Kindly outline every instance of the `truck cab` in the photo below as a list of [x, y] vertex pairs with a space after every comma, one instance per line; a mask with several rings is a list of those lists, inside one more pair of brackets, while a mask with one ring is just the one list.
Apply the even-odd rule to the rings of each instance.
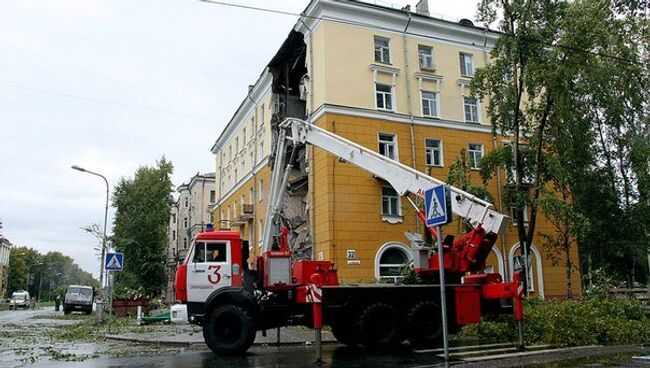
[[[220, 231], [209, 231], [197, 234], [193, 240], [184, 262], [178, 269], [176, 276], [176, 297], [179, 302], [187, 304], [188, 317], [192, 323], [193, 319], [200, 318], [204, 313], [205, 303], [215, 291], [242, 287], [244, 272], [248, 267], [247, 260], [242, 260], [242, 240], [239, 232], [218, 230]], [[248, 249], [247, 242], [245, 248], [246, 254]]]

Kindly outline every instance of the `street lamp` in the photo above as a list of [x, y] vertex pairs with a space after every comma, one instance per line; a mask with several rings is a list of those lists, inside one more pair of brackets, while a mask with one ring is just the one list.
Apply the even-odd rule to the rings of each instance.
[[[100, 289], [101, 293], [100, 294], [102, 301], [104, 296], [103, 290], [104, 286], [103, 284], [104, 274], [104, 262], [106, 251], [106, 232], [108, 215], [109, 195], [109, 186], [108, 181], [105, 176], [100, 174], [80, 167], [76, 165], [70, 167], [75, 170], [97, 176], [102, 178], [106, 185], [106, 193], [105, 212], [104, 225], [103, 230], [101, 259], [100, 272], [100, 281], [99, 279]], [[101, 323], [103, 318], [103, 307], [99, 307], [98, 303], [96, 322]]]

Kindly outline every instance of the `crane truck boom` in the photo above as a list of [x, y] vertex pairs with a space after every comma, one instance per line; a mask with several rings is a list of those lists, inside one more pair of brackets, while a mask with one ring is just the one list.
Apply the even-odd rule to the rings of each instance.
[[[178, 269], [176, 277], [177, 300], [187, 303], [189, 322], [202, 325], [205, 342], [216, 354], [232, 354], [245, 352], [251, 345], [257, 331], [287, 325], [303, 325], [318, 328], [324, 324], [330, 325], [335, 336], [342, 344], [382, 347], [398, 344], [407, 338], [414, 346], [432, 346], [441, 339], [439, 285], [434, 276], [442, 266], [449, 284], [444, 286], [450, 301], [447, 306], [452, 331], [466, 324], [479, 322], [482, 313], [500, 313], [513, 308], [502, 308], [502, 299], [512, 299], [516, 320], [523, 320], [519, 274], [514, 275], [512, 282], [504, 282], [499, 274], [488, 274], [480, 272], [502, 226], [505, 216], [495, 211], [489, 203], [452, 186], [452, 211], [472, 227], [471, 231], [456, 241], [448, 235], [444, 240], [443, 265], [439, 265], [437, 253], [415, 238], [412, 245], [415, 272], [423, 279], [423, 284], [411, 285], [385, 284], [346, 286], [340, 285], [334, 264], [329, 261], [293, 260], [288, 241], [288, 231], [279, 221], [289, 174], [299, 145], [311, 144], [367, 171], [391, 184], [400, 195], [411, 194], [423, 197], [426, 190], [442, 182], [328, 131], [298, 119], [288, 119], [281, 123], [277, 143], [261, 253], [250, 268], [248, 264], [248, 244], [236, 231], [211, 231], [200, 233], [194, 238], [185, 261]], [[289, 143], [293, 146], [290, 157], [286, 160]], [[420, 218], [424, 219], [423, 212], [416, 207]], [[440, 235], [428, 228], [434, 237]]]

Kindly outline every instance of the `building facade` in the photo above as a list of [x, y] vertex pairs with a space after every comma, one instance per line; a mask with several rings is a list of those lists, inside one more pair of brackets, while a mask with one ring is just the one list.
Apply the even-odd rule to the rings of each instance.
[[8, 281], [9, 265], [9, 258], [11, 250], [12, 245], [10, 241], [1, 235], [0, 236], [0, 299], [4, 299], [7, 297], [6, 293]]
[[[265, 218], [271, 166], [287, 159], [272, 157], [280, 121], [287, 117], [301, 118], [439, 179], [446, 180], [451, 164], [462, 156], [471, 168], [470, 179], [477, 185], [482, 184], [478, 173], [481, 159], [487, 152], [510, 142], [499, 135], [493, 136], [486, 109], [487, 103], [470, 96], [468, 87], [476, 69], [485, 65], [498, 34], [473, 26], [470, 21], [450, 22], [430, 17], [425, 2], [419, 4], [417, 12], [348, 0], [314, 0], [254, 85], [212, 148], [215, 155], [217, 196], [213, 211], [214, 220], [239, 231], [251, 244], [251, 254], [258, 254]], [[414, 210], [385, 182], [312, 146], [301, 147], [290, 178], [286, 205], [282, 212], [283, 223], [291, 229], [290, 240], [295, 257], [331, 260], [337, 265], [340, 279], [345, 282], [397, 281], [403, 264], [410, 262], [410, 254], [404, 232], [423, 232]], [[547, 255], [540, 237], [535, 237], [532, 248], [530, 290], [541, 297], [560, 297], [566, 294], [565, 272], [562, 263], [555, 265]], [[515, 226], [508, 222], [488, 258], [486, 270], [500, 273], [507, 279], [512, 278], [514, 258], [520, 251]], [[510, 215], [510, 208], [502, 194], [509, 176], [503, 169], [487, 185], [498, 211]], [[554, 232], [553, 228], [542, 216], [536, 227], [540, 233]], [[460, 235], [462, 228], [454, 223], [446, 226], [444, 232]], [[575, 294], [580, 292], [580, 274], [574, 272]], [[571, 257], [577, 262], [577, 250]]]
[[177, 186], [178, 198], [171, 207], [168, 232], [168, 247], [167, 251], [168, 277], [167, 287], [165, 293], [165, 300], [170, 303], [174, 301], [175, 295], [174, 286], [176, 269], [178, 264], [183, 261], [187, 253], [192, 237], [198, 233], [204, 231], [207, 224], [212, 221], [210, 209], [216, 200], [215, 173], [207, 173], [203, 174], [197, 173], [186, 183]]

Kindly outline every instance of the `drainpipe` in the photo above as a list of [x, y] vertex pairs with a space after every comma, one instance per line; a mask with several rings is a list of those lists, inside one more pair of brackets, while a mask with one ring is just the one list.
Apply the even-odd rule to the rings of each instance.
[[257, 254], [257, 244], [254, 239], [257, 232], [256, 230], [257, 222], [257, 204], [259, 204], [259, 193], [257, 193], [258, 184], [255, 171], [258, 159], [257, 150], [258, 146], [257, 135], [258, 137], [257, 130], [259, 121], [258, 116], [258, 106], [251, 96], [252, 89], [249, 89], [247, 97], [253, 105], [255, 110], [254, 115], [254, 122], [252, 127], [253, 135], [253, 162], [251, 162], [252, 187], [254, 195], [253, 198], [253, 223], [250, 225], [253, 229], [253, 239], [249, 239], [249, 246], [252, 245], [254, 258]]
[[[408, 111], [410, 122], [409, 130], [410, 130], [411, 149], [412, 167], [417, 170], [415, 145], [414, 124], [414, 118], [412, 106], [412, 98], [410, 84], [410, 72], [408, 58], [408, 50], [406, 34], [412, 19], [410, 12], [406, 10], [408, 18], [406, 25], [402, 33], [403, 46], [405, 70], [405, 74], [407, 98]], [[421, 225], [416, 212], [415, 216], [416, 230], [419, 234]], [[416, 197], [416, 203], [418, 200]]]

